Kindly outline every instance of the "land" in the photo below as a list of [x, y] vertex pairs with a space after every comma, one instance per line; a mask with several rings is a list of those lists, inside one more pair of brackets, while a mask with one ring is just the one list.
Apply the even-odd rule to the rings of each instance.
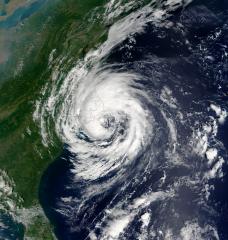
[[[67, 54], [68, 58], [74, 59], [63, 71], [67, 71], [72, 67], [76, 60], [82, 57], [90, 49], [97, 46], [106, 36], [107, 30], [104, 24], [98, 20], [96, 24], [85, 20], [84, 16], [96, 6], [100, 6], [105, 2], [100, 0], [91, 1], [87, 0], [79, 1], [68, 0], [64, 1], [57, 1], [44, 5], [41, 10], [34, 14], [22, 25], [9, 29], [10, 43], [6, 52], [0, 56], [2, 63], [0, 67], [0, 161], [1, 169], [5, 171], [14, 184], [13, 190], [17, 196], [15, 200], [18, 209], [29, 209], [39, 205], [39, 185], [43, 174], [49, 165], [62, 152], [62, 144], [56, 135], [54, 145], [47, 148], [42, 143], [39, 126], [34, 122], [33, 115], [35, 108], [35, 102], [39, 98], [42, 87], [50, 80], [51, 71], [48, 67], [48, 63], [49, 55], [53, 49], [56, 49], [56, 57]], [[40, 214], [32, 219], [31, 223], [25, 226], [25, 235], [34, 239], [54, 239], [52, 232], [52, 226], [48, 224], [47, 219]], [[26, 1], [11, 1], [7, 11], [12, 11], [21, 4], [23, 5]], [[7, 34], [5, 30], [0, 30], [0, 35]], [[4, 38], [0, 36], [0, 41], [4, 44]]]

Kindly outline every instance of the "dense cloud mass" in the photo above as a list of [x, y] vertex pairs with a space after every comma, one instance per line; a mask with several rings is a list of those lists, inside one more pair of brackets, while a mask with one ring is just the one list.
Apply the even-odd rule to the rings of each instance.
[[[228, 30], [222, 10], [226, 7], [221, 4], [216, 7], [210, 2], [198, 4], [187, 1], [171, 1], [151, 2], [114, 22], [111, 26], [106, 41], [96, 49], [91, 51], [73, 67], [63, 80], [60, 71], [53, 70], [53, 80], [43, 88], [42, 97], [37, 102], [34, 118], [40, 125], [43, 144], [48, 147], [53, 143], [51, 128], [53, 121], [55, 132], [64, 145], [63, 154], [50, 169], [55, 169], [56, 174], [50, 176], [44, 193], [52, 188], [50, 197], [42, 200], [44, 205], [48, 207], [47, 214], [56, 225], [56, 232], [59, 239], [101, 239], [105, 240], [118, 239], [157, 239], [174, 240], [227, 239], [227, 233], [218, 223], [222, 221], [227, 221], [213, 203], [214, 192], [224, 179], [227, 155], [225, 147], [219, 135], [220, 128], [225, 124], [227, 113], [227, 106], [224, 102], [227, 83], [224, 75], [227, 53], [226, 38]], [[127, 4], [122, 1], [110, 1], [107, 5], [104, 20], [108, 22], [123, 12], [134, 8], [134, 1]]]

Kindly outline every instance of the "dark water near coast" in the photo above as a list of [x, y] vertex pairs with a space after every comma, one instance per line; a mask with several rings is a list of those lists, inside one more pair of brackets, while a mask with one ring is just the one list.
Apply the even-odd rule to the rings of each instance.
[[[126, 47], [129, 43], [129, 39], [124, 42], [110, 53], [106, 63], [123, 64], [127, 70], [133, 70], [145, 77], [144, 88], [159, 88], [159, 83], [156, 87], [146, 80], [156, 72], [163, 71], [167, 77], [165, 82], [180, 101], [184, 109], [191, 108], [193, 112], [202, 112], [202, 121], [208, 112], [204, 111], [210, 99], [228, 110], [228, 60], [224, 56], [224, 52], [228, 47], [228, 1], [196, 1], [188, 7], [182, 11], [175, 12], [171, 18], [174, 23], [181, 23], [188, 29], [185, 35], [175, 30], [156, 27], [149, 23], [144, 33], [136, 34], [134, 47], [130, 51]], [[81, 192], [92, 183], [83, 181], [75, 181], [70, 159], [78, 156], [72, 156], [65, 145], [62, 155], [51, 164], [45, 173], [40, 186], [40, 201], [48, 217], [54, 226], [57, 238], [62, 240], [87, 239], [91, 229], [95, 231], [96, 236], [100, 236], [101, 232], [95, 226], [103, 216], [102, 211], [113, 201], [115, 205], [114, 195], [120, 191], [119, 183], [111, 187], [105, 192], [86, 200], [81, 211], [77, 211], [81, 201], [85, 201]], [[215, 223], [220, 240], [228, 240], [228, 193], [227, 189], [228, 183], [228, 161], [227, 157], [228, 147], [228, 121], [218, 128], [218, 139], [224, 144], [223, 155], [225, 162], [223, 168], [224, 178], [210, 180], [215, 189], [210, 192], [209, 206], [218, 212], [213, 216], [213, 211], [209, 213], [196, 204], [201, 191], [201, 186], [194, 190], [185, 186], [178, 190], [180, 199], [174, 205], [177, 213], [181, 213], [178, 220], [174, 219], [175, 228], [187, 219], [196, 218], [203, 223], [207, 221]], [[165, 168], [162, 162], [156, 170], [152, 169], [143, 186], [132, 186], [137, 195], [147, 192], [147, 188], [159, 189], [158, 182]], [[182, 166], [167, 169], [167, 183], [162, 190], [176, 181], [178, 177], [189, 176], [193, 174], [192, 170]], [[163, 223], [160, 212], [169, 214], [168, 203], [160, 206], [156, 205], [150, 208], [158, 222], [154, 222], [154, 225]], [[126, 231], [127, 239], [138, 239], [136, 234], [140, 228], [140, 224], [135, 220]], [[134, 179], [136, 166], [132, 166], [123, 182], [130, 181], [130, 176]], [[189, 95], [183, 98], [177, 94], [180, 94], [177, 89], [182, 87], [189, 90]], [[217, 39], [211, 40], [208, 36], [219, 29], [223, 32]], [[120, 194], [119, 198], [132, 194], [133, 190], [129, 188]], [[204, 61], [206, 56], [214, 56], [212, 63]], [[109, 179], [98, 179], [96, 185], [101, 184]], [[203, 101], [201, 105], [191, 105], [195, 101]], [[202, 53], [200, 46], [207, 48], [207, 53]], [[191, 49], [186, 44], [186, 38], [191, 43]], [[143, 156], [140, 157], [139, 162], [143, 162]], [[179, 80], [172, 76], [180, 76]], [[186, 127], [182, 133], [184, 138]], [[190, 162], [197, 161], [193, 157]], [[219, 69], [220, 75], [215, 74]], [[168, 211], [161, 211], [162, 207]], [[166, 69], [158, 66], [166, 66]], [[153, 239], [164, 239], [162, 237]], [[172, 221], [172, 215], [169, 220]]]

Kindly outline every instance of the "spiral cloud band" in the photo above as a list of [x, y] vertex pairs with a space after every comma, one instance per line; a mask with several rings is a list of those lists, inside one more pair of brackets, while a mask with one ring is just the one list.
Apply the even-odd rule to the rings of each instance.
[[[224, 159], [217, 147], [224, 148], [217, 138], [219, 124], [223, 124], [227, 115], [225, 109], [205, 98], [210, 93], [204, 88], [207, 84], [199, 66], [204, 66], [205, 60], [200, 59], [198, 51], [206, 50], [201, 45], [196, 47], [194, 38], [186, 39], [190, 31], [184, 26], [185, 16], [181, 15], [180, 19], [171, 18], [173, 12], [188, 5], [191, 1], [170, 0], [168, 1], [153, 1], [117, 21], [110, 27], [106, 41], [96, 49], [92, 50], [71, 69], [67, 76], [61, 71], [61, 64], [53, 64], [52, 79], [44, 88], [39, 101], [37, 101], [34, 118], [40, 125], [43, 143], [47, 148], [54, 143], [56, 135], [64, 145], [64, 150], [59, 159], [62, 165], [65, 160], [69, 166], [61, 170], [56, 179], [57, 186], [62, 176], [66, 176], [68, 182], [64, 184], [62, 193], [54, 197], [55, 204], [53, 208], [59, 217], [59, 227], [63, 228], [62, 221], [72, 239], [100, 239], [105, 240], [128, 239], [163, 239], [168, 240], [219, 239], [215, 222], [207, 220], [212, 211], [208, 203], [211, 187], [210, 180], [222, 178]], [[109, 23], [135, 7], [136, 0], [126, 4], [122, 1], [110, 1], [106, 7], [104, 22]]]

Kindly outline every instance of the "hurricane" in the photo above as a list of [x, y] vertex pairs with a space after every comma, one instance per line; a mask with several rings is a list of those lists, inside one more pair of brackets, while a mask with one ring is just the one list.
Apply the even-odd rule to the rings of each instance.
[[[41, 197], [46, 214], [55, 225], [55, 231], [58, 239], [89, 239], [94, 240], [135, 239], [146, 240], [157, 239], [174, 240], [227, 239], [227, 231], [219, 227], [219, 221], [226, 221], [224, 216], [219, 214], [220, 210], [213, 203], [213, 193], [222, 181], [226, 164], [227, 153], [222, 141], [218, 136], [220, 127], [224, 125], [227, 115], [227, 105], [220, 100], [226, 98], [226, 84], [213, 71], [225, 64], [227, 46], [222, 45], [227, 29], [225, 20], [219, 19], [219, 10], [213, 10], [191, 1], [177, 0], [153, 1], [135, 8], [137, 1], [131, 1], [127, 4], [122, 1], [110, 1], [105, 7], [103, 21], [110, 25], [106, 40], [77, 61], [70, 70], [64, 73], [64, 65], [61, 60], [51, 61], [52, 79], [46, 85], [35, 105], [34, 120], [39, 126], [43, 143], [47, 148], [54, 144], [56, 136], [63, 144], [63, 153], [50, 168], [44, 178], [45, 183], [41, 195], [49, 191], [50, 197]], [[195, 17], [196, 8], [201, 14], [200, 18]], [[209, 88], [214, 83], [216, 91]], [[56, 174], [49, 174], [54, 168]], [[220, 45], [219, 49], [211, 47]]]

